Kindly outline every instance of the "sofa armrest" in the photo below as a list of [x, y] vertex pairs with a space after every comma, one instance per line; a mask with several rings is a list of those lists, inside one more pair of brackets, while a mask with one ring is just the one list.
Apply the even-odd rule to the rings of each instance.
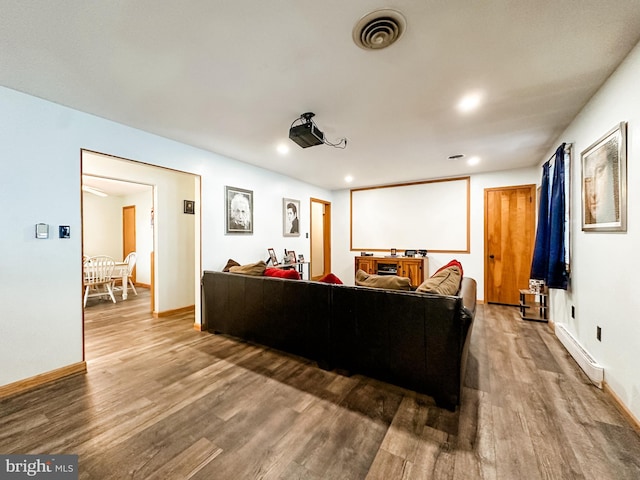
[[468, 315], [472, 318], [475, 316], [476, 305], [477, 291], [477, 284], [475, 279], [468, 277], [463, 277], [461, 284], [459, 295], [462, 299], [462, 303], [463, 307]]

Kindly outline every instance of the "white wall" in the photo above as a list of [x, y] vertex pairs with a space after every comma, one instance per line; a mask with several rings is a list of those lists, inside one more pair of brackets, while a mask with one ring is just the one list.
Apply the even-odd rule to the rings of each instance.
[[[182, 214], [183, 191], [171, 191], [157, 204], [159, 211], [174, 212], [169, 197], [179, 200], [180, 218], [202, 216], [202, 269], [220, 269], [230, 257], [244, 263], [267, 258], [267, 248], [292, 249], [307, 256], [309, 252], [309, 240], [304, 236], [309, 230], [309, 198], [315, 197], [331, 200], [330, 192], [271, 172], [121, 125], [8, 89], [0, 86], [0, 221], [5, 227], [0, 242], [0, 295], [0, 386], [83, 361], [81, 224], [80, 153], [85, 149], [201, 175], [202, 197], [196, 204], [196, 216]], [[252, 236], [224, 235], [224, 184], [254, 190], [255, 226]], [[282, 237], [282, 197], [301, 199], [301, 237]], [[171, 249], [181, 249], [180, 236], [171, 230], [173, 213], [167, 213], [167, 218], [157, 218], [159, 235], [163, 236], [168, 259], [172, 256]], [[39, 221], [51, 225], [52, 237], [47, 240], [35, 240], [34, 227]], [[57, 225], [71, 225], [71, 239], [57, 239]], [[199, 180], [190, 179], [190, 190], [194, 192]], [[168, 304], [167, 309], [185, 306]]]
[[[551, 315], [555, 322], [564, 323], [582, 345], [605, 368], [605, 382], [636, 418], [640, 419], [640, 363], [638, 355], [640, 348], [640, 296], [638, 292], [636, 274], [640, 269], [640, 224], [639, 219], [640, 191], [637, 187], [640, 181], [640, 53], [640, 43], [559, 138], [558, 142], [573, 142], [572, 166], [571, 227], [572, 269], [570, 291], [553, 290], [550, 295]], [[621, 121], [628, 121], [627, 149], [628, 222], [627, 233], [581, 232], [581, 152]], [[596, 339], [596, 326], [602, 327], [602, 341]], [[575, 319], [570, 316], [571, 305], [575, 306]]]
[[[428, 253], [430, 273], [434, 272], [454, 258], [458, 259], [463, 265], [465, 276], [473, 277], [478, 283], [478, 300], [484, 300], [484, 190], [490, 188], [528, 184], [540, 184], [541, 170], [538, 167], [474, 175], [470, 179], [470, 254], [450, 253]], [[348, 284], [354, 284], [354, 257], [359, 255], [360, 251], [349, 251], [350, 239], [350, 197], [348, 189], [334, 192], [334, 200], [332, 212], [334, 222], [333, 229], [333, 248], [334, 256], [332, 260], [334, 272], [342, 281]], [[412, 241], [417, 249], [423, 246], [419, 237]], [[393, 212], [382, 212], [389, 214]]]
[[[268, 259], [267, 248], [274, 248], [278, 257], [283, 257], [284, 249], [291, 250], [310, 258], [310, 241], [308, 237], [310, 230], [310, 201], [312, 197], [331, 200], [331, 192], [310, 185], [266, 170], [255, 168], [243, 163], [225, 160], [223, 168], [209, 161], [203, 163], [198, 167], [203, 179], [202, 190], [202, 225], [203, 247], [202, 261], [204, 269], [219, 270], [223, 268], [230, 257], [240, 263], [246, 263]], [[225, 185], [253, 191], [254, 227], [254, 235], [234, 234], [225, 234], [225, 218], [224, 197]], [[300, 199], [300, 237], [283, 237], [282, 198]], [[207, 244], [205, 239], [215, 240], [215, 245]], [[293, 149], [290, 155], [297, 153]]]
[[122, 245], [122, 198], [116, 196], [100, 197], [83, 191], [83, 228], [82, 232], [84, 248], [84, 254], [88, 256], [101, 255], [107, 255], [113, 257], [116, 261], [121, 259]]

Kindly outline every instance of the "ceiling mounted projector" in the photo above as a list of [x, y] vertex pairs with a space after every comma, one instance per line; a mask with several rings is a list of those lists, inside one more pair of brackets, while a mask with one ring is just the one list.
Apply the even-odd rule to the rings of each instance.
[[303, 148], [323, 144], [324, 142], [324, 133], [318, 129], [311, 119], [316, 114], [308, 112], [301, 115], [301, 117], [295, 121], [302, 121], [302, 124], [294, 126], [292, 125], [289, 132], [289, 138]]
[[307, 148], [312, 146], [324, 144], [339, 148], [345, 148], [347, 143], [346, 138], [341, 140], [336, 144], [327, 141], [324, 134], [315, 124], [312, 119], [316, 115], [310, 111], [303, 114], [291, 124], [288, 137], [302, 148]]

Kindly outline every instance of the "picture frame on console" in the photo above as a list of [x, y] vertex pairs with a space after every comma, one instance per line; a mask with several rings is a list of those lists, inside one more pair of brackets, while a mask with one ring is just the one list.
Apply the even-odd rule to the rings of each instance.
[[268, 248], [269, 258], [272, 264], [272, 265], [276, 266], [279, 264], [277, 258], [275, 251], [273, 248]]
[[253, 234], [253, 191], [229, 186], [225, 186], [225, 196], [226, 220], [225, 224], [226, 228], [225, 232], [228, 234]]
[[626, 140], [626, 122], [621, 122], [586, 149], [581, 153], [582, 171], [582, 231], [619, 232], [626, 232], [627, 189], [626, 168], [627, 161]]
[[283, 209], [282, 213], [283, 217], [283, 236], [288, 237], [300, 236], [299, 218], [300, 210], [300, 200], [291, 199], [287, 198], [283, 198]]

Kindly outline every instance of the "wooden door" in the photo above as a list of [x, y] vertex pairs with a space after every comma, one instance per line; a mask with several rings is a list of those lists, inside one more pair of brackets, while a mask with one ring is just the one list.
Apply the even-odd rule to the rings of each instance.
[[[130, 253], [136, 251], [136, 227], [135, 229], [136, 221], [135, 222], [136, 215], [135, 206], [126, 206], [122, 208], [123, 230], [122, 228], [123, 236], [123, 253], [122, 257], [123, 259]], [[136, 270], [134, 266], [132, 273], [132, 280], [135, 285], [136, 277]]]
[[519, 289], [528, 288], [535, 236], [535, 185], [520, 186], [485, 189], [485, 302], [515, 305], [519, 305]]

